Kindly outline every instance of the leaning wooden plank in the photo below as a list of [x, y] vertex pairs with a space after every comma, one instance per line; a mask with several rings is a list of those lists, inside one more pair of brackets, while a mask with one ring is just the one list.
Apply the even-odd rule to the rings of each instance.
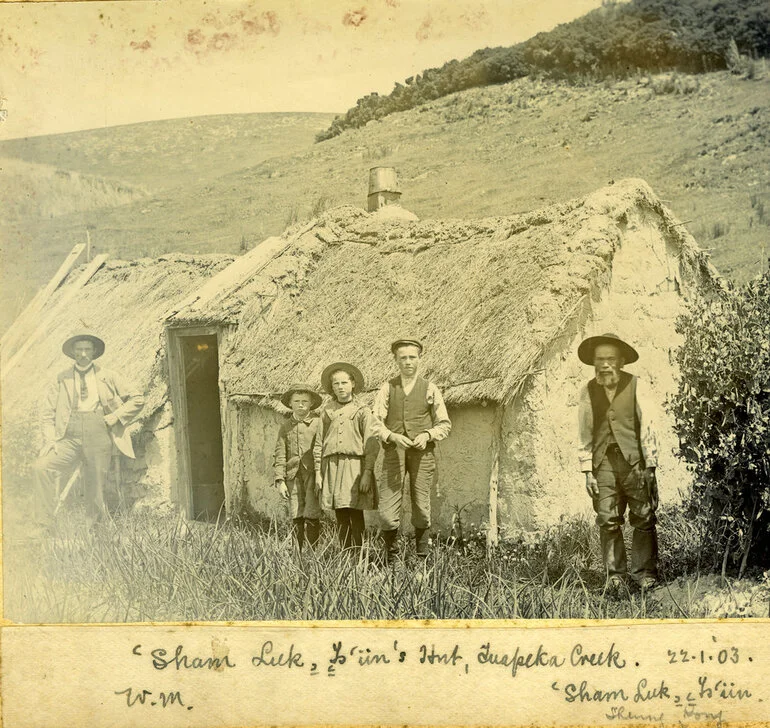
[[86, 247], [86, 244], [77, 244], [73, 248], [47, 285], [37, 293], [0, 339], [0, 347], [7, 355], [23, 342], [25, 331], [44, 308], [51, 296], [55, 292], [71, 271], [79, 262]]
[[28, 350], [41, 334], [46, 330], [62, 308], [68, 305], [71, 301], [101, 267], [108, 257], [105, 253], [97, 256], [88, 264], [79, 277], [59, 300], [56, 306], [40, 319], [36, 327], [13, 356], [8, 360], [3, 369], [3, 378], [12, 369], [15, 364], [21, 360]]
[[296, 241], [300, 237], [316, 225], [316, 221], [312, 221], [289, 238], [273, 237], [267, 238], [247, 253], [237, 258], [229, 265], [211, 278], [191, 295], [176, 304], [166, 317], [170, 324], [177, 314], [189, 315], [194, 311], [204, 310], [216, 298], [228, 294], [246, 280], [257, 273]]
[[81, 472], [81, 468], [79, 464], [70, 477], [65, 487], [60, 494], [54, 511], [54, 515], [58, 512], [68, 495]]
[[499, 464], [502, 439], [502, 430], [504, 411], [504, 407], [502, 404], [498, 406], [493, 425], [493, 440], [492, 447], [493, 463], [489, 481], [488, 516], [488, 527], [486, 537], [487, 552], [492, 551], [498, 544], [499, 540], [498, 523], [498, 499], [499, 477]]

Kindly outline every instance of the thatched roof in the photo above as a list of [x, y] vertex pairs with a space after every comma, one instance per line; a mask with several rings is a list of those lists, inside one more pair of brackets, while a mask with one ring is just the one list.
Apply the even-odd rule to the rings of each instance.
[[656, 213], [656, 223], [678, 248], [685, 269], [698, 279], [715, 275], [706, 257], [643, 181], [627, 180], [583, 198], [530, 213], [500, 218], [412, 222], [386, 219], [352, 207], [334, 208], [305, 229], [286, 236], [285, 248], [255, 275], [237, 286], [240, 320], [235, 340], [221, 372], [230, 396], [257, 396], [279, 392], [292, 381], [319, 382], [323, 366], [336, 359], [349, 360], [361, 368], [370, 389], [394, 373], [388, 343], [402, 336], [418, 337], [426, 344], [422, 370], [443, 389], [448, 402], [509, 401], [536, 366], [544, 351], [576, 317], [585, 315], [586, 307], [608, 282], [613, 255], [620, 242], [624, 226], [635, 209]]
[[[91, 329], [106, 341], [106, 351], [99, 361], [106, 367], [114, 367], [145, 388], [148, 399], [139, 420], [145, 420], [160, 408], [168, 398], [165, 371], [164, 321], [179, 301], [203, 285], [205, 281], [232, 262], [234, 257], [226, 255], [196, 256], [173, 254], [152, 260], [141, 259], [128, 262], [108, 260], [68, 304], [60, 305], [70, 294], [80, 271], [74, 270], [52, 297], [41, 318], [50, 317], [44, 331], [38, 333], [28, 351], [12, 369], [3, 371], [3, 389], [4, 461], [16, 444], [23, 450], [31, 450], [29, 437], [37, 437], [37, 405], [46, 387], [57, 373], [72, 363], [61, 352], [61, 344], [71, 333], [84, 328]], [[14, 351], [3, 351], [3, 360], [6, 364], [13, 357]]]

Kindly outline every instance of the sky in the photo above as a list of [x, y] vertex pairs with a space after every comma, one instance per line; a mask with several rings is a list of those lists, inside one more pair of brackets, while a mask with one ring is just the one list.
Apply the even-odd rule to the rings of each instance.
[[0, 110], [0, 140], [160, 119], [211, 114], [288, 111], [343, 112], [369, 92], [390, 93], [395, 82], [455, 58], [462, 59], [478, 48], [513, 44], [579, 16], [600, 5], [602, 0], [118, 0], [111, 2], [0, 2]]

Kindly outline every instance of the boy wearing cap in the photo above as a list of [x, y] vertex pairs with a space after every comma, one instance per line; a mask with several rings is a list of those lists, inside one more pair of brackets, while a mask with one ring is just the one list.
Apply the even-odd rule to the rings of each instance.
[[291, 386], [281, 397], [282, 404], [293, 411], [285, 417], [279, 429], [274, 455], [275, 484], [281, 496], [288, 504], [293, 523], [294, 533], [300, 552], [306, 539], [312, 548], [317, 543], [320, 533], [321, 509], [317, 495], [313, 459], [313, 450], [319, 422], [318, 414], [313, 412], [322, 404], [322, 397], [308, 385], [300, 383]]
[[63, 353], [74, 361], [74, 365], [60, 372], [48, 390], [40, 412], [43, 444], [32, 470], [35, 489], [35, 516], [41, 528], [46, 529], [51, 523], [55, 510], [54, 494], [57, 478], [81, 462], [87, 514], [94, 522], [107, 516], [103, 493], [112, 456], [113, 443], [126, 457], [135, 458], [131, 438], [127, 428], [144, 406], [144, 394], [116, 372], [102, 367], [94, 362], [105, 352], [105, 341], [91, 333], [81, 332], [67, 339], [62, 346]]
[[391, 562], [398, 554], [397, 539], [402, 501], [404, 476], [409, 475], [411, 506], [417, 556], [424, 558], [428, 553], [428, 530], [431, 524], [430, 497], [436, 470], [434, 450], [435, 443], [446, 438], [451, 430], [451, 425], [443, 398], [437, 386], [418, 375], [423, 346], [417, 339], [400, 339], [392, 343], [391, 349], [400, 374], [383, 384], [375, 398], [373, 410], [384, 452], [379, 512], [382, 519], [386, 561]]

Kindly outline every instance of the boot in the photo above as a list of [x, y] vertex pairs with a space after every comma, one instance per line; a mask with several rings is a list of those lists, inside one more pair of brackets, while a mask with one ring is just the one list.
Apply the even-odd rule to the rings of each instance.
[[429, 551], [429, 533], [428, 529], [415, 528], [416, 555], [421, 558], [427, 558]]
[[304, 518], [301, 517], [293, 519], [293, 531], [297, 546], [299, 551], [301, 552], [303, 547], [304, 541]]
[[393, 563], [398, 557], [398, 544], [397, 546], [398, 529], [381, 531], [384, 542], [384, 560], [386, 565]]
[[306, 538], [311, 548], [315, 548], [320, 536], [320, 520], [313, 518], [305, 518], [306, 530]]

